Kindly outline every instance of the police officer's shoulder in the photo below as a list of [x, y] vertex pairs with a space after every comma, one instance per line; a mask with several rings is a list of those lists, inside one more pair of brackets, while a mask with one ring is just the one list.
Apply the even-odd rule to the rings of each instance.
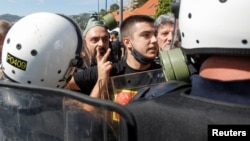
[[182, 81], [171, 80], [163, 83], [159, 83], [158, 85], [154, 85], [149, 87], [146, 87], [139, 89], [136, 95], [132, 100], [133, 101], [141, 100], [146, 99], [153, 99], [159, 97], [159, 96], [167, 94], [174, 91], [179, 91], [189, 89], [191, 87], [190, 83], [189, 83]]

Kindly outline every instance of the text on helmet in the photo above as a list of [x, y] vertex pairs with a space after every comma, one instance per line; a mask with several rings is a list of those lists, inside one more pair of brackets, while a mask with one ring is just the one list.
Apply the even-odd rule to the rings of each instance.
[[27, 61], [20, 59], [14, 56], [9, 53], [7, 55], [6, 62], [7, 62], [11, 65], [17, 68], [25, 71], [26, 70], [27, 62]]

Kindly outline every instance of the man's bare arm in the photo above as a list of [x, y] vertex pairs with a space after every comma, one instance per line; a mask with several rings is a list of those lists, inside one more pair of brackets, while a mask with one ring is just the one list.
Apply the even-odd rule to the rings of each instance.
[[73, 75], [72, 77], [68, 83], [66, 87], [66, 89], [75, 90], [77, 91], [81, 89], [77, 86], [77, 85], [75, 81]]

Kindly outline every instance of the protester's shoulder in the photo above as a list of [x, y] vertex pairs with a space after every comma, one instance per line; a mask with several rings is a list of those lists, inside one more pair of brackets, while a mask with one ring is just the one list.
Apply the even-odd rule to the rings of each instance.
[[81, 89], [81, 93], [88, 94], [90, 93], [96, 82], [98, 77], [97, 66], [91, 66], [91, 67], [84, 69], [80, 69], [76, 72], [73, 75], [74, 80], [77, 86]]
[[133, 101], [143, 100], [154, 99], [158, 99], [160, 97], [169, 96], [170, 94], [174, 94], [174, 95], [183, 93], [184, 92], [190, 90], [191, 86], [191, 84], [187, 82], [181, 81], [177, 81], [173, 80], [171, 81], [160, 83], [159, 84], [147, 87], [146, 87], [139, 89], [136, 95], [132, 100]]
[[156, 62], [155, 59], [151, 64], [150, 70], [151, 69], [157, 69], [162, 68], [161, 64]]
[[97, 76], [97, 67], [96, 65], [94, 66], [93, 66], [86, 68], [82, 69], [78, 69], [74, 74], [74, 77], [83, 77], [81, 76], [86, 75], [95, 74], [95, 72]]
[[126, 67], [126, 61], [123, 59], [122, 59], [114, 63], [113, 64], [113, 68], [120, 69]]
[[122, 59], [118, 61], [114, 63], [113, 62], [111, 74], [110, 75], [112, 76], [124, 74], [127, 67], [126, 62], [124, 59]]

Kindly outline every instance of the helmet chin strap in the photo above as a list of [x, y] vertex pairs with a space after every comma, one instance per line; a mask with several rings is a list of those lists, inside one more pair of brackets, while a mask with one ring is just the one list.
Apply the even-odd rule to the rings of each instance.
[[150, 59], [145, 57], [134, 48], [132, 43], [130, 41], [132, 48], [131, 54], [135, 57], [135, 58], [137, 61], [144, 65], [149, 64], [154, 61], [154, 59]]

